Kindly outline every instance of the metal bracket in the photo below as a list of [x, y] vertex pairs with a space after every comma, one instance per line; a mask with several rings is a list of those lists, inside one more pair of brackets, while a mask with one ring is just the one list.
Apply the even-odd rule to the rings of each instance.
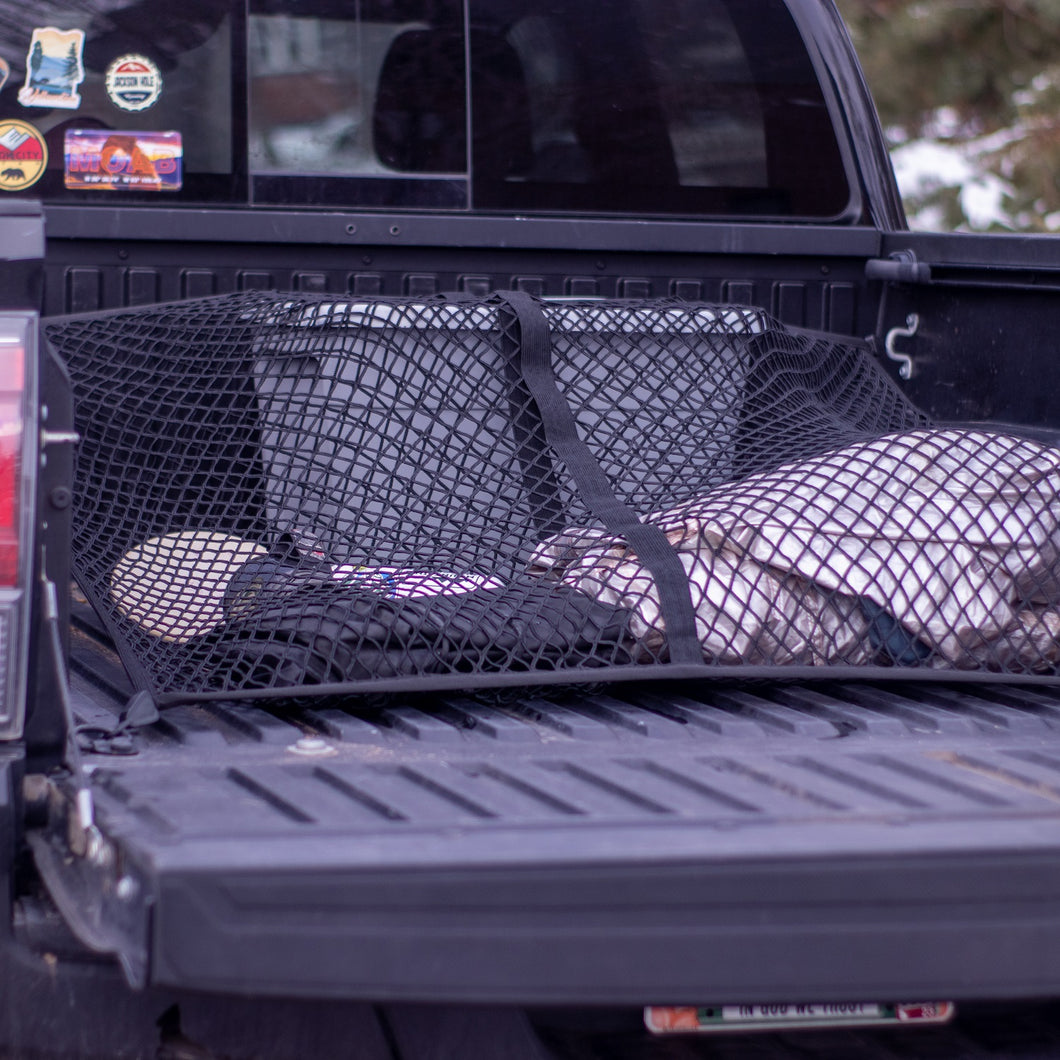
[[912, 337], [916, 334], [919, 324], [919, 314], [911, 313], [906, 318], [906, 327], [892, 327], [887, 333], [885, 339], [885, 351], [888, 358], [899, 364], [899, 376], [904, 380], [910, 380], [914, 373], [914, 365], [913, 358], [908, 354], [898, 352], [895, 348], [896, 339]]
[[40, 432], [40, 438], [42, 447], [59, 444], [72, 444], [76, 445], [80, 443], [81, 437], [79, 433], [75, 431], [57, 430], [51, 430], [42, 428]]

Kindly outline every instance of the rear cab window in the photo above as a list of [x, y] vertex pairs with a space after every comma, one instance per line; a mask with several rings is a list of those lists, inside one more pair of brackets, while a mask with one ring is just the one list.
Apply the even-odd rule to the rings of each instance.
[[856, 217], [857, 209], [829, 110], [809, 52], [782, 0], [186, 0], [166, 6], [150, 0], [75, 0], [53, 7], [0, 0], [0, 44], [8, 81], [0, 91], [0, 192], [17, 191], [67, 205], [214, 204], [235, 207], [421, 210], [510, 215], [628, 215], [691, 218], [755, 217], [834, 222]]

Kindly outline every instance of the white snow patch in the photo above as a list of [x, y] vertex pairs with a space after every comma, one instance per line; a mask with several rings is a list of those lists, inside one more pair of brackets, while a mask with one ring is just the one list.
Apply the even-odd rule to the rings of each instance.
[[1015, 196], [1012, 185], [987, 169], [980, 160], [982, 156], [997, 150], [1012, 134], [1006, 133], [959, 144], [946, 144], [933, 139], [914, 140], [894, 149], [891, 156], [900, 190], [907, 205], [911, 227], [922, 230], [936, 230], [944, 224], [943, 212], [939, 205], [921, 202], [943, 188], [956, 189], [960, 205], [967, 222], [965, 227], [975, 230], [987, 229], [994, 225], [1011, 228], [1014, 222], [1005, 205], [1006, 199]]

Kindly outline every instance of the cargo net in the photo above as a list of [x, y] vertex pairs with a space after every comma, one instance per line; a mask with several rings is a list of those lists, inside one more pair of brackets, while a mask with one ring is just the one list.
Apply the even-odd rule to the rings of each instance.
[[1060, 450], [1004, 434], [931, 427], [856, 342], [787, 329], [756, 308], [660, 302], [543, 303], [516, 293], [478, 301], [398, 301], [252, 293], [45, 321], [45, 332], [72, 372], [80, 436], [73, 538], [76, 579], [109, 628], [132, 675], [161, 701], [205, 697], [347, 694], [664, 676], [964, 672], [1056, 675], [1060, 664]]

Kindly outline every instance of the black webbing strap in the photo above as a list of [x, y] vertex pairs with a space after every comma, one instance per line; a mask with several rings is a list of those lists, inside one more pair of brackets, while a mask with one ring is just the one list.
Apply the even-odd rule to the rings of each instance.
[[[508, 408], [516, 449], [516, 455], [531, 520], [536, 532], [544, 537], [559, 533], [570, 522], [565, 517], [559, 484], [552, 466], [541, 422], [522, 374], [519, 359], [520, 344], [518, 337], [505, 327], [501, 336], [501, 349], [505, 357], [504, 372], [505, 381], [511, 388], [508, 400]], [[481, 299], [466, 292], [455, 291], [433, 294], [427, 301], [433, 304], [479, 304]]]
[[659, 595], [660, 608], [665, 622], [670, 661], [674, 663], [704, 663], [696, 630], [694, 606], [691, 599], [689, 580], [677, 554], [660, 528], [640, 522], [636, 513], [616, 496], [609, 479], [580, 436], [574, 416], [558, 385], [552, 368], [549, 326], [538, 304], [528, 294], [513, 291], [498, 293], [497, 298], [515, 314], [520, 329], [521, 345], [520, 366], [523, 378], [538, 409], [548, 443], [567, 466], [582, 499], [610, 532], [623, 538], [652, 575]]
[[542, 537], [560, 533], [569, 522], [565, 515], [559, 486], [548, 450], [547, 438], [537, 405], [526, 379], [522, 358], [522, 345], [506, 335], [504, 344], [507, 357], [505, 369], [511, 389], [509, 405], [519, 464], [535, 529]]

